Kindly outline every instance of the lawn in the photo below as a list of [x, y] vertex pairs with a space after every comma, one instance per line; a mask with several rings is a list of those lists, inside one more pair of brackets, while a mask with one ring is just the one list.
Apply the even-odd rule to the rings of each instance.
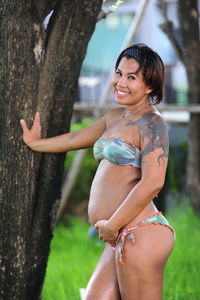
[[[54, 237], [51, 244], [51, 253], [49, 259], [44, 287], [42, 300], [79, 300], [79, 288], [86, 287], [88, 281], [98, 259], [103, 249], [103, 243], [96, 238], [88, 238], [89, 225], [76, 219], [71, 219], [68, 226], [60, 225], [54, 230]], [[182, 207], [173, 211], [166, 216], [176, 231], [176, 236], [175, 247], [173, 253], [168, 261], [165, 272], [164, 291], [163, 300], [200, 300], [200, 288], [199, 284], [200, 272], [200, 253], [199, 249], [200, 245], [200, 219], [196, 217], [191, 208]]]

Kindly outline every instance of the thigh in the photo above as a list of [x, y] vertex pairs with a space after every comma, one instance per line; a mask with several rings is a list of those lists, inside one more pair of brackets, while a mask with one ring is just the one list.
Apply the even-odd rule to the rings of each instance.
[[117, 276], [115, 261], [115, 253], [109, 245], [107, 245], [104, 250], [102, 255], [88, 284], [85, 295], [84, 300], [119, 300], [121, 299], [119, 291]]
[[164, 226], [150, 224], [134, 231], [136, 242], [134, 246], [127, 239], [124, 248], [125, 252], [125, 264], [123, 265], [119, 264], [118, 250], [116, 252], [116, 264], [120, 291], [123, 300], [162, 300], [162, 291], [164, 267], [168, 257], [173, 249], [174, 239], [172, 232]]

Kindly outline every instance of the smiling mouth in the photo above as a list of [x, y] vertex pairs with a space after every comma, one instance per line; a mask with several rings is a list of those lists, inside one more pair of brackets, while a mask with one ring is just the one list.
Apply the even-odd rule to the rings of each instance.
[[117, 96], [119, 96], [124, 97], [129, 95], [129, 93], [128, 92], [120, 91], [121, 90], [116, 90]]
[[125, 95], [129, 94], [126, 92], [118, 91], [118, 94]]

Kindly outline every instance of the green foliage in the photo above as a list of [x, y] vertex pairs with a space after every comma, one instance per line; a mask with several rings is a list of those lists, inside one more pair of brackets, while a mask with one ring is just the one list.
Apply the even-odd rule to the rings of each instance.
[[72, 124], [71, 127], [70, 131], [72, 132], [76, 132], [82, 129], [87, 127], [92, 124], [92, 120], [90, 119], [84, 119], [80, 122], [77, 122]]
[[[73, 206], [85, 199], [89, 199], [89, 194], [91, 183], [96, 171], [97, 166], [98, 162], [94, 160], [92, 149], [88, 149], [85, 157], [84, 158], [80, 171], [76, 179], [74, 187], [70, 196], [70, 200], [69, 201], [72, 205]], [[76, 151], [72, 151], [69, 155], [67, 159], [65, 165], [67, 171], [70, 165], [74, 158], [75, 152]]]
[[[86, 286], [103, 248], [103, 244], [97, 238], [89, 239], [87, 233], [90, 225], [72, 218], [68, 227], [61, 225], [55, 229], [54, 238], [51, 245], [51, 250], [43, 292], [43, 300], [76, 300], [80, 299], [79, 294], [79, 288]], [[199, 271], [200, 257], [200, 253], [199, 249], [200, 241], [200, 220], [190, 207], [181, 206], [166, 216], [176, 231], [176, 238], [174, 250], [166, 266], [163, 296], [163, 300], [200, 300], [199, 286], [200, 270]]]
[[[95, 174], [98, 163], [94, 158], [92, 149], [88, 149], [83, 161], [81, 168], [77, 177], [69, 200], [67, 210], [70, 214], [74, 207], [82, 201], [84, 200], [88, 200], [89, 198], [89, 193], [92, 180]], [[91, 124], [91, 120], [89, 119], [85, 119], [80, 123], [76, 123], [72, 124], [71, 128], [71, 132], [76, 132], [82, 129], [87, 127]], [[71, 151], [67, 153], [66, 159], [64, 165], [65, 169], [65, 173], [67, 173], [68, 172], [73, 161], [76, 153], [78, 151]]]
[[167, 176], [168, 182], [170, 186], [171, 190], [173, 193], [177, 193], [178, 189], [178, 185], [177, 178], [175, 174], [175, 166], [174, 157], [171, 156], [169, 159], [167, 172]]
[[169, 191], [176, 195], [179, 193], [183, 193], [185, 192], [186, 182], [186, 167], [188, 148], [188, 144], [185, 142], [177, 146], [174, 146], [170, 145], [170, 152], [167, 173], [166, 180], [168, 187]]

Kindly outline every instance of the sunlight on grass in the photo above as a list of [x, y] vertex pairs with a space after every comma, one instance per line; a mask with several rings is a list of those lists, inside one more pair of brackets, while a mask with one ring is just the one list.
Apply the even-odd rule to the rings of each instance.
[[[79, 300], [79, 288], [86, 287], [88, 281], [101, 253], [103, 249], [103, 244], [96, 238], [88, 238], [89, 225], [74, 218], [67, 227], [60, 225], [55, 229], [54, 236], [51, 246], [51, 250], [43, 292], [43, 300]], [[168, 214], [167, 218], [175, 229], [176, 235], [175, 247], [173, 253], [168, 261], [165, 272], [164, 291], [163, 300], [200, 300], [200, 292], [199, 283], [200, 273], [199, 269], [200, 261], [200, 253], [199, 249], [200, 241], [200, 219], [196, 217], [191, 208], [187, 208], [181, 207]]]

